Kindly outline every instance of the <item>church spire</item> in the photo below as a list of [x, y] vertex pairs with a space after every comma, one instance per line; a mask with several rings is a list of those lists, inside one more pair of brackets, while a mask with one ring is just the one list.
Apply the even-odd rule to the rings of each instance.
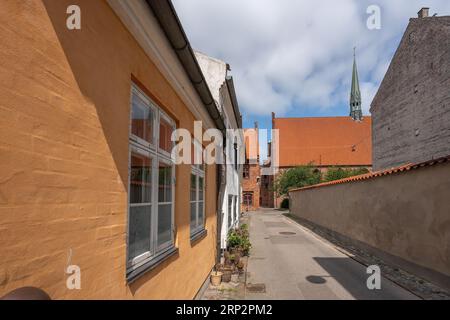
[[350, 115], [353, 119], [358, 121], [362, 120], [361, 97], [357, 67], [356, 62], [356, 48], [354, 48], [354, 58], [353, 65], [352, 82], [350, 98]]

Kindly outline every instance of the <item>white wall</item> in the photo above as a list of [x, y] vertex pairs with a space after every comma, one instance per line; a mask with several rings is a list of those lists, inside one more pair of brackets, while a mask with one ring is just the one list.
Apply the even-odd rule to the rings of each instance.
[[[234, 164], [235, 160], [234, 144], [236, 140], [238, 147], [238, 155], [244, 152], [244, 139], [242, 130], [235, 134], [227, 132], [226, 158], [227, 162], [226, 167], [226, 186], [224, 196], [224, 200], [221, 205], [222, 209], [221, 244], [222, 248], [226, 248], [226, 241], [229, 230], [238, 225], [239, 221], [241, 194], [242, 165], [238, 165], [237, 171]], [[212, 94], [224, 118], [227, 129], [239, 129], [232, 102], [226, 82], [227, 72], [227, 64], [217, 59], [209, 57], [204, 54], [199, 52], [195, 52], [198, 61]], [[231, 221], [229, 221], [229, 202], [231, 199]]]

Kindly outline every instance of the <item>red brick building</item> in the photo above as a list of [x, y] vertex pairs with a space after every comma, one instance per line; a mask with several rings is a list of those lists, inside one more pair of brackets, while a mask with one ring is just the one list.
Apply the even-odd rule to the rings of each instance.
[[[320, 171], [324, 172], [331, 167], [360, 168], [366, 168], [371, 169], [372, 165], [372, 150], [371, 117], [367, 116], [358, 121], [353, 120], [351, 117], [322, 117], [300, 118], [277, 118], [272, 113], [272, 127], [279, 130], [278, 146], [279, 148], [279, 162], [280, 172], [298, 166], [311, 164], [317, 167]], [[266, 203], [270, 207], [279, 207], [282, 199], [275, 197], [274, 203]], [[262, 184], [263, 192], [265, 194], [271, 191], [271, 185]]]
[[261, 174], [259, 149], [258, 128], [258, 124], [255, 122], [255, 127], [251, 129], [244, 129], [245, 147], [246, 149], [245, 154], [245, 163], [243, 167], [242, 192], [242, 211], [250, 211], [257, 210], [260, 206], [261, 199], [260, 196]]
[[[260, 206], [263, 207], [268, 208], [272, 208], [274, 207], [274, 203], [275, 195], [273, 189], [274, 176], [272, 175], [266, 175], [262, 174], [261, 176], [260, 195]], [[262, 167], [270, 167], [270, 161], [265, 161]], [[270, 142], [269, 144], [269, 150], [270, 148]], [[269, 152], [269, 156], [270, 158], [270, 154]]]

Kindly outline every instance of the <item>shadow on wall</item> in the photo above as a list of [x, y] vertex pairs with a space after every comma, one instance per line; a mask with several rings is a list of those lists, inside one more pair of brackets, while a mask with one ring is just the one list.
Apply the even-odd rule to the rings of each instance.
[[[133, 76], [151, 81], [153, 72], [157, 72], [140, 47], [126, 30], [120, 21], [105, 1], [79, 0], [42, 0], [57, 38], [66, 61], [60, 62], [59, 68], [63, 70], [69, 68], [83, 100], [81, 109], [85, 108], [87, 115], [91, 120], [95, 112], [101, 127], [103, 135], [97, 139], [100, 146], [103, 138], [106, 142], [110, 152], [107, 156], [111, 158], [119, 175], [125, 193], [128, 189], [128, 166], [129, 156], [128, 149], [129, 141], [130, 95]], [[133, 296], [138, 294], [143, 285], [153, 278], [161, 278], [160, 272], [180, 257], [178, 253], [145, 274], [128, 285]], [[81, 6], [81, 30], [69, 30], [66, 25], [67, 16], [66, 11], [68, 6], [73, 4]], [[175, 223], [178, 229], [189, 227], [189, 218], [180, 222], [175, 212]], [[70, 77], [65, 74], [64, 85], [73, 91], [73, 86]], [[165, 82], [153, 83], [156, 93], [159, 88], [166, 89]], [[126, 210], [126, 193], [123, 197], [124, 210]], [[149, 63], [135, 63], [139, 58]], [[208, 217], [215, 215], [215, 210], [205, 216]], [[126, 214], [122, 219], [126, 226]], [[179, 204], [175, 203], [176, 213]], [[175, 239], [179, 238], [175, 232]], [[215, 234], [215, 230], [210, 231]]]
[[[76, 1], [58, 0], [42, 0], [70, 69], [78, 88], [84, 99], [83, 103], [87, 113], [96, 112], [103, 133], [98, 142], [101, 146], [101, 139], [105, 139], [109, 149], [109, 154], [120, 177], [124, 192], [128, 190], [128, 159], [130, 100], [130, 94], [132, 78], [129, 61], [133, 61], [132, 50], [116, 50], [132, 43], [130, 34], [124, 32], [122, 25], [105, 1], [80, 0]], [[138, 294], [140, 288], [151, 279], [158, 276], [162, 270], [178, 258], [179, 254], [176, 254], [128, 285], [132, 296]], [[66, 27], [67, 7], [75, 3], [81, 7], [82, 26], [80, 30], [70, 30]], [[123, 196], [124, 206], [126, 203], [126, 192]], [[117, 36], [121, 34], [125, 35], [123, 37]]]
[[[125, 191], [128, 187], [128, 133], [129, 129], [128, 122], [123, 120], [129, 118], [130, 74], [126, 79], [118, 66], [127, 61], [125, 57], [120, 57], [119, 50], [115, 50], [115, 46], [120, 47], [120, 43], [115, 43], [114, 38], [115, 31], [122, 26], [118, 24], [114, 25], [110, 21], [117, 21], [104, 14], [111, 12], [104, 1], [95, 1], [96, 5], [88, 3], [91, 1], [43, 0], [44, 5], [73, 76], [83, 97], [87, 116], [91, 116], [91, 105], [94, 106], [103, 131], [103, 136], [107, 143]], [[66, 25], [67, 14], [66, 13], [67, 7], [72, 4], [78, 4], [81, 8], [82, 25], [81, 30], [69, 30]], [[93, 18], [95, 21], [95, 31], [89, 27]], [[102, 26], [105, 30], [97, 29]]]

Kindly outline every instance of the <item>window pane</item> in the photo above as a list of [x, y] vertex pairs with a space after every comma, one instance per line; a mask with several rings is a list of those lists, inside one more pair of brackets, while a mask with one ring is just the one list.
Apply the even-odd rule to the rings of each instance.
[[199, 207], [198, 224], [200, 226], [204, 226], [204, 202], [199, 202]]
[[196, 140], [192, 143], [191, 148], [192, 146], [192, 155], [191, 160], [193, 165], [197, 168], [201, 169], [203, 161], [203, 148], [201, 144]]
[[132, 152], [131, 155], [130, 187], [130, 203], [151, 203], [151, 189], [152, 161], [150, 157], [146, 157], [138, 153]]
[[159, 148], [168, 152], [171, 153], [172, 149], [172, 144], [171, 137], [173, 129], [172, 125], [167, 121], [163, 118], [161, 117], [160, 121], [160, 125]]
[[204, 179], [203, 177], [199, 177], [199, 200], [203, 200], [204, 195], [203, 194], [204, 192], [203, 187], [204, 183]]
[[191, 231], [197, 227], [196, 214], [196, 202], [191, 202], [190, 205], [190, 223]]
[[172, 237], [171, 235], [172, 223], [172, 219], [171, 212], [172, 204], [159, 204], [158, 207], [158, 246], [163, 244], [169, 241], [171, 241]]
[[192, 201], [196, 201], [196, 194], [197, 182], [196, 175], [192, 174], [191, 175], [191, 180], [190, 187], [191, 185], [190, 194], [190, 200]]
[[159, 202], [171, 202], [172, 200], [172, 166], [161, 162], [159, 164], [159, 181], [158, 196]]
[[245, 193], [244, 196], [244, 205], [248, 206], [252, 206], [253, 204], [253, 194], [251, 193]]
[[132, 259], [150, 250], [150, 234], [151, 212], [151, 205], [146, 206], [130, 207], [130, 214], [129, 237], [129, 258]]
[[137, 136], [142, 139], [150, 143], [153, 143], [153, 134], [154, 112], [137, 94], [133, 94], [132, 103], [132, 134]]

